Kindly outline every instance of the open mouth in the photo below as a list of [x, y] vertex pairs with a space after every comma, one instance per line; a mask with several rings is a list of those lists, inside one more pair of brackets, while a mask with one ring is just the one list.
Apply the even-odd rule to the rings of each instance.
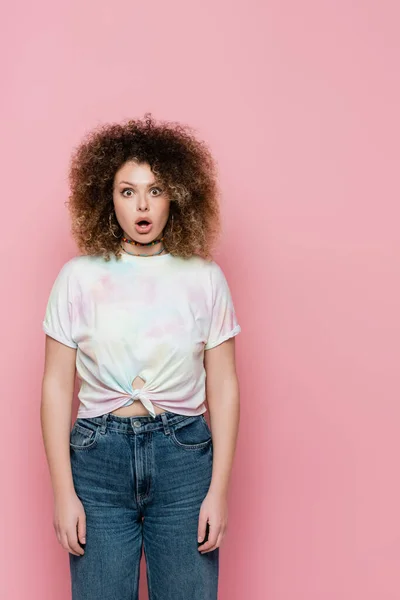
[[152, 223], [149, 221], [145, 219], [138, 221], [135, 224], [136, 230], [141, 233], [148, 233], [152, 227]]

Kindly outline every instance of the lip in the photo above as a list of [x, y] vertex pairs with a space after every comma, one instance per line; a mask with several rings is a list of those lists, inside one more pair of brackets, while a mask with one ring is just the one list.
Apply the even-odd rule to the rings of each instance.
[[[137, 221], [135, 224], [135, 228], [137, 232], [141, 234], [145, 234], [149, 233], [152, 228], [152, 223], [150, 222], [145, 226], [144, 227], [139, 225]], [[140, 218], [139, 220], [141, 220]]]
[[147, 217], [143, 217], [139, 216], [135, 221], [135, 225], [139, 222], [143, 220], [148, 221], [150, 223], [152, 223], [152, 220], [151, 219]]

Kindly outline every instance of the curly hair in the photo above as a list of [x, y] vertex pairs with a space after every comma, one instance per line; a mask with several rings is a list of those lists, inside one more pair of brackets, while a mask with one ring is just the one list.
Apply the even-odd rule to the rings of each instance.
[[[152, 171], [164, 186], [171, 200], [169, 217], [164, 232], [164, 246], [170, 254], [187, 258], [197, 254], [208, 260], [212, 259], [211, 251], [220, 234], [220, 210], [219, 206], [220, 192], [217, 180], [217, 169], [216, 164], [205, 142], [196, 138], [191, 127], [176, 122], [160, 121], [156, 122], [150, 113], [145, 113], [144, 118], [101, 125], [86, 134], [82, 141], [72, 153], [69, 171], [70, 194], [67, 203], [72, 221], [71, 232], [80, 250], [86, 254], [103, 256], [108, 262], [112, 253], [119, 259], [121, 254], [121, 238], [123, 232], [115, 217], [112, 192], [116, 173], [129, 159], [141, 163], [148, 163]], [[171, 227], [171, 215], [173, 215], [173, 227]]]

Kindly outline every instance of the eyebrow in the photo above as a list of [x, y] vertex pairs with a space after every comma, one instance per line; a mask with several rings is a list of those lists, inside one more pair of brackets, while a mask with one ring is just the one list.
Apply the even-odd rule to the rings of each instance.
[[[131, 186], [134, 187], [137, 185], [127, 181], [122, 181], [118, 183], [121, 184], [126, 184]], [[156, 184], [158, 185], [160, 183], [157, 181], [155, 181], [147, 185], [147, 187], [150, 187]]]

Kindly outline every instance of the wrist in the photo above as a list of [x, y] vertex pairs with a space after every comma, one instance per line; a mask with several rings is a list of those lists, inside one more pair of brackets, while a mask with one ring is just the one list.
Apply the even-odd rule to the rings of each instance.
[[211, 495], [213, 495], [221, 497], [226, 497], [228, 494], [228, 488], [227, 484], [223, 484], [215, 482], [211, 482], [208, 492]]
[[69, 483], [64, 483], [56, 485], [53, 488], [53, 496], [55, 500], [59, 499], [66, 496], [70, 496], [72, 494], [76, 494], [75, 488], [74, 487], [73, 482], [67, 482]]

